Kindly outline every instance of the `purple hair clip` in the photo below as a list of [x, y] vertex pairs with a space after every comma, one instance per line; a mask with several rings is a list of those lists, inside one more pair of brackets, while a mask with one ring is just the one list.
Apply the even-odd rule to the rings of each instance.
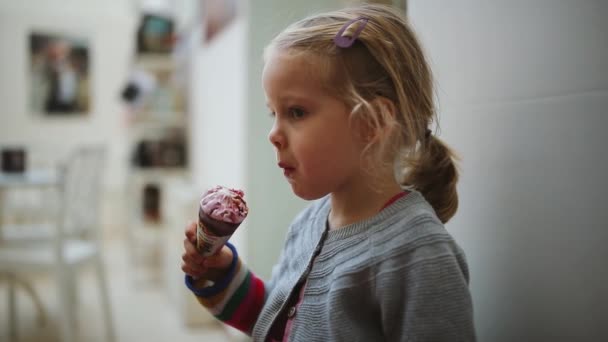
[[[339, 47], [344, 48], [348, 48], [352, 46], [366, 25], [368, 23], [369, 19], [365, 17], [360, 17], [351, 20], [344, 24], [344, 25], [336, 35], [334, 38], [334, 43]], [[343, 35], [345, 31], [349, 26], [357, 21], [361, 21], [357, 30], [353, 33], [352, 37], [344, 36]]]

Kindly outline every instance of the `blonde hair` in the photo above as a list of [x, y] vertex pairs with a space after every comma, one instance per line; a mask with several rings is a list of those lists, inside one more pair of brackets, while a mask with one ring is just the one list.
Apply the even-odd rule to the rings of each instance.
[[[367, 4], [308, 17], [291, 25], [273, 39], [265, 51], [265, 55], [274, 50], [317, 55], [315, 67], [320, 75], [326, 75], [322, 83], [325, 88], [352, 109], [351, 119], [358, 119], [373, 132], [364, 151], [364, 157], [368, 159], [370, 167], [392, 163], [399, 157], [404, 166], [403, 177], [399, 182], [404, 186], [413, 187], [422, 193], [433, 207], [441, 221], [445, 223], [455, 214], [458, 204], [456, 186], [458, 174], [454, 161], [456, 156], [440, 139], [427, 133], [428, 127], [436, 119], [432, 75], [416, 36], [401, 13], [396, 9], [382, 5]], [[355, 20], [341, 35], [357, 39], [352, 46], [345, 48], [337, 47], [333, 40], [341, 28], [351, 20]], [[352, 36], [364, 22], [355, 19], [363, 17], [369, 20], [357, 38]], [[388, 99], [389, 107], [386, 101], [375, 101], [380, 98]]]

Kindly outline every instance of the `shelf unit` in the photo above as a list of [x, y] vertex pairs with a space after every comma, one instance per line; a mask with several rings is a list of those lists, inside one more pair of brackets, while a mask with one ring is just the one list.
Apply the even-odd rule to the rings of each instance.
[[134, 63], [134, 69], [142, 80], [142, 75], [149, 78], [150, 84], [141, 86], [141, 97], [135, 105], [130, 106], [127, 115], [128, 131], [130, 151], [129, 170], [127, 177], [128, 227], [127, 232], [129, 257], [133, 265], [133, 280], [137, 283], [159, 284], [163, 279], [165, 236], [171, 227], [167, 227], [167, 220], [165, 216], [164, 199], [168, 183], [175, 180], [189, 180], [188, 152], [190, 140], [188, 134], [188, 120], [184, 88], [173, 82], [172, 76], [176, 67], [170, 55], [138, 55]]

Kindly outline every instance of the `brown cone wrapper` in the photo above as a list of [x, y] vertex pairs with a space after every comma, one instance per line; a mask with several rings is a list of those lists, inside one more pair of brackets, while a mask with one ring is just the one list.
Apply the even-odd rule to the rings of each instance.
[[199, 207], [199, 215], [196, 238], [197, 236], [197, 250], [205, 257], [213, 255], [226, 243], [239, 226], [241, 223], [233, 223], [221, 221], [214, 219], [208, 215]]

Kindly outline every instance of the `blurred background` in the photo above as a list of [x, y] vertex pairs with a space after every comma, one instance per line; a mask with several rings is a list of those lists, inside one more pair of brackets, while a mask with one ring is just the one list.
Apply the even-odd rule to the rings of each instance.
[[[2, 152], [0, 195], [0, 340], [39, 341], [124, 341], [240, 341], [247, 337], [215, 322], [185, 289], [180, 265], [184, 225], [196, 218], [198, 198], [206, 188], [218, 184], [244, 189], [251, 214], [232, 239], [249, 266], [267, 280], [291, 220], [307, 203], [294, 197], [278, 169], [267, 135], [272, 123], [266, 112], [261, 84], [262, 52], [266, 43], [286, 25], [306, 15], [340, 7], [358, 1], [320, 0], [158, 0], [152, 1], [50, 0], [0, 1], [0, 148]], [[608, 233], [606, 128], [608, 124], [608, 2], [600, 0], [491, 0], [487, 1], [388, 0], [406, 12], [427, 53], [435, 75], [440, 127], [435, 131], [461, 155], [460, 210], [446, 226], [466, 252], [470, 268], [476, 327], [480, 341], [608, 341]], [[75, 250], [68, 258], [55, 260], [57, 246], [74, 242]], [[59, 221], [64, 228], [61, 235], [47, 229]]]

